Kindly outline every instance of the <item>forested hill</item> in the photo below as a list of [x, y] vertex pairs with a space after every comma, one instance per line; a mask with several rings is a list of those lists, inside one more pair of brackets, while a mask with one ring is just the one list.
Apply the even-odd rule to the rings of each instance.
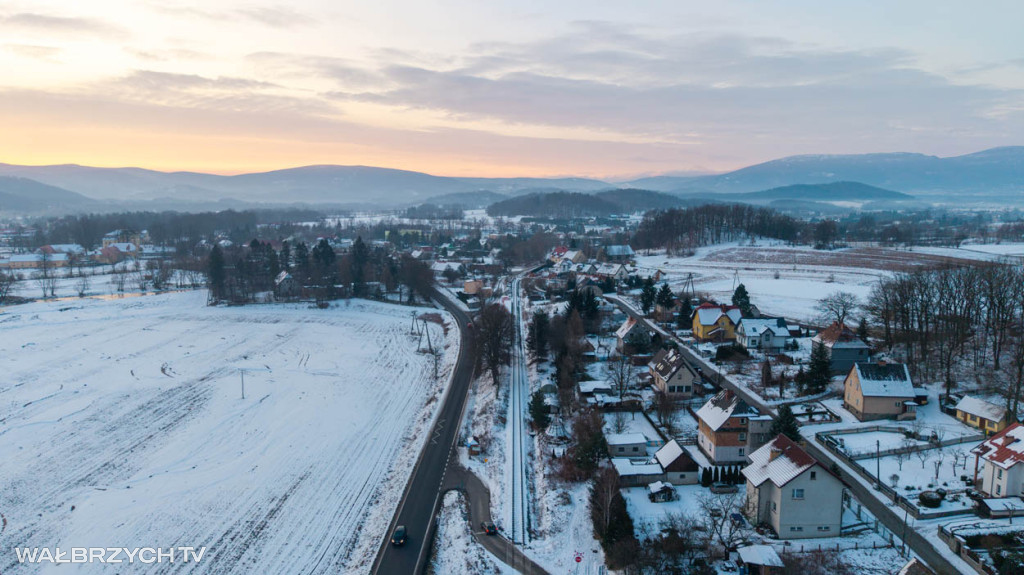
[[556, 192], [526, 195], [512, 198], [492, 204], [486, 209], [490, 216], [525, 216], [561, 218], [584, 217], [594, 217], [641, 212], [659, 209], [666, 209], [688, 205], [690, 201], [664, 193], [633, 189], [619, 189], [590, 194], [571, 192]]

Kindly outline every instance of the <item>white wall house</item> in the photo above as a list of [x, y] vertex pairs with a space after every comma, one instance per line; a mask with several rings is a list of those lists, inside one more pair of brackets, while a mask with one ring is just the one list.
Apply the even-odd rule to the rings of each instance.
[[1014, 423], [999, 433], [993, 436], [972, 450], [975, 455], [975, 481], [981, 475], [983, 493], [991, 497], [1002, 497], [1021, 496], [1024, 492], [1024, 426], [1018, 423]]
[[780, 435], [750, 455], [751, 463], [741, 471], [747, 480], [748, 515], [753, 523], [769, 523], [781, 539], [790, 539], [840, 536], [843, 485], [833, 474], [786, 436]]

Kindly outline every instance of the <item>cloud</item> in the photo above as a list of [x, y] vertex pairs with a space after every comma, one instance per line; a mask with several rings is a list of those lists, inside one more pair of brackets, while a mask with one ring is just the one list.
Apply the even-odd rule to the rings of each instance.
[[[474, 45], [456, 66], [411, 65], [401, 61], [379, 61], [376, 68], [335, 65], [321, 68], [323, 73], [337, 75], [339, 90], [327, 93], [328, 97], [410, 109], [431, 110], [459, 121], [484, 120], [510, 124], [577, 128], [631, 134], [654, 141], [685, 142], [697, 135], [712, 147], [756, 150], [759, 155], [858, 147], [870, 143], [877, 149], [929, 149], [941, 135], [983, 139], [994, 134], [1011, 138], [1024, 136], [1024, 119], [1016, 111], [1024, 100], [1022, 91], [959, 83], [917, 68], [913, 54], [899, 49], [839, 50], [803, 45], [778, 38], [699, 34], [662, 34], [589, 21], [560, 36], [529, 43], [490, 43]], [[356, 73], [375, 78], [378, 87], [367, 85], [352, 90], [346, 78]]]
[[0, 16], [0, 28], [6, 28], [37, 32], [65, 35], [87, 35], [111, 37], [125, 36], [127, 33], [124, 29], [101, 20], [89, 18], [57, 16], [33, 13], [17, 13], [12, 15]]
[[257, 6], [239, 9], [223, 11], [187, 6], [155, 6], [156, 10], [162, 13], [178, 17], [193, 18], [219, 22], [236, 22], [243, 21], [254, 22], [268, 27], [284, 29], [315, 25], [317, 20], [305, 14], [286, 6]]
[[54, 60], [57, 55], [61, 53], [61, 49], [56, 47], [24, 44], [4, 44], [3, 49], [11, 53], [27, 58], [43, 60]]

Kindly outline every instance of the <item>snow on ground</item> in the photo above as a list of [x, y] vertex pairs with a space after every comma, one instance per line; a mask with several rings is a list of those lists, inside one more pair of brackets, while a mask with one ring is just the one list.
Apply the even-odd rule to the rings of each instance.
[[666, 274], [665, 280], [675, 292], [680, 292], [692, 272], [695, 291], [707, 293], [722, 302], [729, 302], [737, 283], [744, 283], [753, 302], [765, 314], [782, 316], [802, 321], [814, 321], [816, 314], [814, 306], [817, 301], [836, 291], [850, 292], [865, 300], [876, 281], [896, 270], [912, 269], [925, 265], [939, 265], [947, 258], [978, 259], [978, 253], [955, 254], [905, 251], [876, 247], [859, 247], [828, 251], [812, 249], [806, 246], [789, 246], [775, 240], [758, 240], [756, 244], [733, 242], [698, 248], [691, 257], [668, 256], [663, 253], [636, 257], [637, 266], [642, 269], [660, 270]]
[[472, 529], [468, 520], [467, 502], [461, 492], [452, 490], [445, 495], [438, 517], [438, 525], [435, 536], [431, 563], [428, 572], [433, 575], [444, 575], [461, 573], [510, 575], [517, 572], [496, 559], [473, 538]]
[[[430, 355], [417, 353], [417, 338], [409, 333], [409, 308], [352, 299], [321, 311], [299, 304], [207, 308], [204, 291], [111, 300], [35, 303], [6, 308], [0, 317], [0, 470], [0, 509], [5, 519], [4, 546], [92, 547], [205, 546], [208, 550], [196, 573], [366, 573], [401, 495], [457, 355], [458, 331], [431, 324], [432, 341], [447, 346], [436, 380]], [[0, 563], [10, 573], [26, 573], [5, 552]], [[158, 565], [133, 565], [133, 573], [162, 572]], [[245, 399], [240, 399], [240, 368], [245, 368]]]
[[[702, 515], [700, 504], [700, 498], [709, 495], [710, 491], [698, 484], [674, 486], [678, 496], [676, 500], [658, 503], [651, 502], [648, 497], [648, 490], [646, 486], [624, 488], [620, 489], [625, 501], [636, 532], [640, 533], [646, 528], [647, 532], [656, 533], [661, 530], [661, 523], [671, 515], [677, 515], [696, 518]], [[737, 493], [735, 497], [741, 497]]]
[[[841, 440], [844, 451], [852, 456], [875, 453], [876, 451], [883, 451], [905, 447], [906, 434], [896, 432], [878, 431], [865, 431], [867, 432], [840, 435], [836, 437]], [[928, 442], [917, 440], [909, 440], [906, 444], [914, 446], [924, 445]]]

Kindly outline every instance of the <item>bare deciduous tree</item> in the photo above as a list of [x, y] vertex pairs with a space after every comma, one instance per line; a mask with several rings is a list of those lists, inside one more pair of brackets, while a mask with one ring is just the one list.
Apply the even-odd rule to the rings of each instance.
[[626, 391], [633, 382], [635, 378], [635, 368], [629, 356], [622, 354], [618, 354], [605, 363], [605, 373], [617, 392], [620, 399], [622, 399]]
[[834, 321], [841, 324], [860, 307], [860, 303], [859, 299], [855, 294], [847, 292], [837, 291], [818, 301], [815, 307], [824, 323], [830, 323]]

